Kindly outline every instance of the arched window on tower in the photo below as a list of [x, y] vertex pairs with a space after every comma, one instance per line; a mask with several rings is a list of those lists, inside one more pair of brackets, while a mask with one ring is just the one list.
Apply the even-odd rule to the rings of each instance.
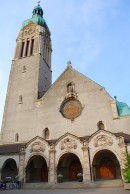
[[26, 71], [26, 66], [23, 66], [22, 69], [22, 73], [25, 73]]
[[33, 55], [34, 51], [34, 39], [31, 39], [31, 44], [30, 55]]
[[24, 53], [24, 50], [25, 42], [22, 42], [21, 47], [20, 57], [23, 57]]
[[29, 46], [30, 42], [31, 41], [27, 40], [26, 45], [25, 56], [28, 56], [29, 52]]
[[15, 142], [18, 142], [19, 140], [19, 134], [17, 132], [15, 135]]
[[105, 130], [105, 127], [103, 122], [101, 121], [99, 121], [97, 125], [99, 131], [100, 130]]
[[45, 139], [49, 139], [49, 129], [47, 128], [45, 128], [43, 132], [43, 138]]

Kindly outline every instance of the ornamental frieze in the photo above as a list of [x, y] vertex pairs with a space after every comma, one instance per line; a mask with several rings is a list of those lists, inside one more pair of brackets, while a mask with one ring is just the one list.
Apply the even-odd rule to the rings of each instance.
[[104, 135], [101, 135], [97, 136], [94, 140], [94, 146], [96, 147], [101, 146], [99, 147], [104, 146], [111, 146], [113, 143], [113, 139], [111, 137]]
[[70, 138], [68, 138], [64, 139], [62, 142], [61, 140], [60, 147], [61, 150], [68, 149], [76, 149], [77, 147], [77, 142], [74, 140]]
[[44, 144], [40, 142], [36, 142], [32, 144], [30, 150], [30, 152], [44, 152], [45, 148], [45, 144]]

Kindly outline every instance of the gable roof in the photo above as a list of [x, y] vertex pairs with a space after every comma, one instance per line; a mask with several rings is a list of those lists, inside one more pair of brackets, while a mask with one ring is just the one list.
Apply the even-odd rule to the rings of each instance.
[[112, 100], [114, 100], [110, 95], [105, 89], [105, 88], [94, 81], [84, 75], [73, 68], [71, 67], [73, 66], [67, 66], [67, 67], [63, 72], [56, 80], [47, 91], [41, 98], [36, 101], [42, 101], [46, 96], [53, 88], [57, 83], [64, 75], [67, 71], [73, 71], [77, 74], [79, 75], [85, 79], [90, 81], [91, 82], [92, 82], [99, 87], [104, 90], [104, 91], [108, 97]]

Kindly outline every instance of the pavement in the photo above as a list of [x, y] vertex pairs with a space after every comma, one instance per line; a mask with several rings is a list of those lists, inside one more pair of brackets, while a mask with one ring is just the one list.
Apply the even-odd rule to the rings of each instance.
[[124, 190], [124, 188], [122, 187], [120, 188], [100, 188], [84, 189], [51, 189], [47, 190], [49, 189], [35, 190], [27, 190], [23, 189], [19, 190], [10, 190], [0, 191], [0, 193], [7, 194], [130, 194], [130, 190]]

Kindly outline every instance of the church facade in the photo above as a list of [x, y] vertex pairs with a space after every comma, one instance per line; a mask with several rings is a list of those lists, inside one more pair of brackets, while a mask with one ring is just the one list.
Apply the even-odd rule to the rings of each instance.
[[0, 178], [3, 179], [10, 176], [14, 178], [18, 174], [26, 183], [35, 182], [40, 182], [57, 183], [57, 177], [63, 175], [63, 181], [77, 181], [77, 175], [81, 173], [83, 176], [83, 183], [91, 183], [98, 180], [123, 179], [122, 170], [124, 163], [124, 154], [130, 151], [130, 109], [128, 105], [114, 99], [107, 93], [103, 87], [83, 75], [72, 68], [70, 60], [67, 64], [67, 68], [52, 85], [51, 57], [52, 49], [51, 38], [51, 34], [46, 22], [43, 17], [43, 11], [40, 5], [34, 8], [32, 18], [23, 22], [23, 25], [17, 37], [15, 54], [12, 63], [7, 92], [1, 132], [0, 153]]

